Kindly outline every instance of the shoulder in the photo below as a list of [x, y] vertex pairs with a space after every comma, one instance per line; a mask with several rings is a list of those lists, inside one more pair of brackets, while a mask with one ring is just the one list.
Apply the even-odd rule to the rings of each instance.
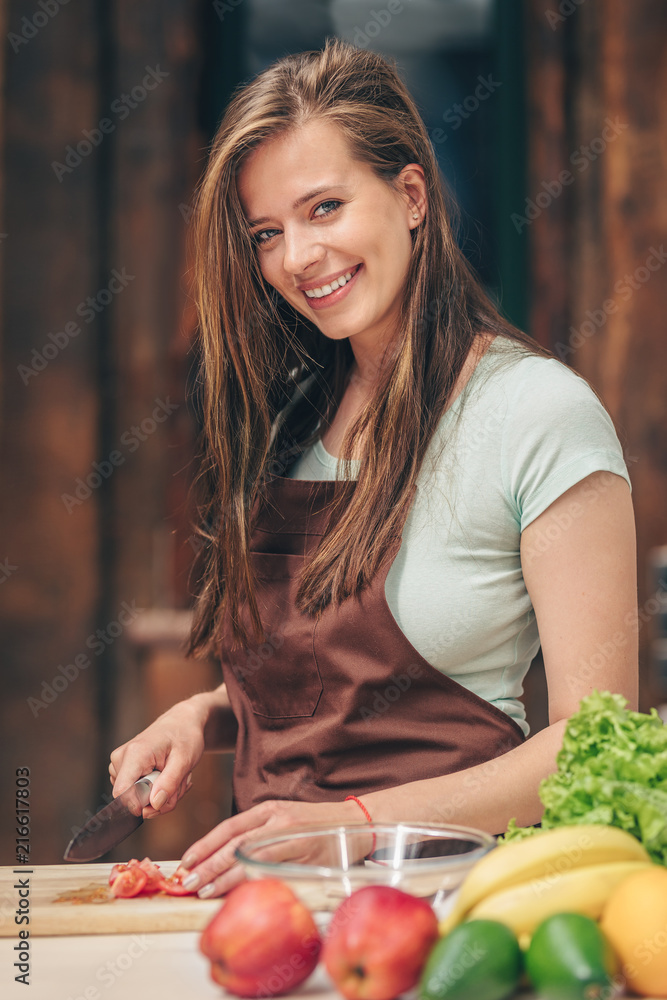
[[613, 422], [606, 408], [586, 380], [558, 360], [517, 350], [505, 349], [502, 344], [499, 352], [505, 354], [490, 365], [490, 380], [502, 401], [503, 416], [501, 424], [500, 461], [505, 492], [514, 509], [522, 529], [560, 495], [577, 482], [596, 471], [612, 472], [630, 482], [621, 445]]
[[484, 370], [479, 384], [487, 384], [506, 404], [504, 412], [505, 432], [511, 436], [513, 430], [534, 439], [547, 432], [551, 438], [572, 437], [583, 442], [590, 426], [603, 427], [615, 437], [616, 433], [611, 417], [601, 400], [586, 379], [557, 359], [532, 353], [521, 345], [509, 342], [499, 343], [497, 337], [483, 358]]
[[477, 399], [483, 408], [501, 414], [506, 436], [514, 432], [524, 433], [530, 426], [535, 433], [541, 429], [552, 435], [560, 431], [570, 433], [574, 424], [578, 425], [578, 438], [589, 423], [596, 426], [603, 425], [609, 431], [615, 433], [613, 422], [603, 403], [586, 379], [557, 359], [532, 353], [521, 345], [497, 337], [481, 359], [478, 373], [470, 384], [476, 388], [469, 394]]
[[488, 371], [493, 383], [509, 389], [522, 390], [521, 398], [528, 396], [536, 400], [544, 398], [545, 392], [548, 397], [560, 398], [563, 392], [570, 395], [597, 400], [597, 396], [585, 379], [558, 359], [537, 354], [521, 344], [502, 337], [496, 337], [489, 345], [481, 359], [483, 367]]

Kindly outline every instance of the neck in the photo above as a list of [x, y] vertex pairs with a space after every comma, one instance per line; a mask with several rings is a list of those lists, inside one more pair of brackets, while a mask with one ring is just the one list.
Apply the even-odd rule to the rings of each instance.
[[387, 344], [381, 344], [378, 349], [371, 352], [362, 351], [352, 340], [351, 344], [354, 356], [354, 360], [350, 372], [350, 380], [364, 389], [371, 389], [376, 381], [384, 360], [384, 352]]

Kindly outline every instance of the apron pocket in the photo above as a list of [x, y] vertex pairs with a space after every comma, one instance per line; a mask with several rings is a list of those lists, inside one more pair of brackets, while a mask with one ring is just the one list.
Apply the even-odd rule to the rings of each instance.
[[[296, 577], [303, 565], [304, 557], [293, 553], [283, 553], [251, 551], [250, 557], [256, 580], [256, 598], [266, 638], [264, 643], [252, 645], [243, 650], [222, 653], [256, 715], [274, 719], [309, 717], [315, 712], [323, 690], [322, 681], [313, 651], [313, 637], [316, 619], [296, 610], [294, 602], [297, 586]], [[243, 605], [241, 612], [248, 633], [252, 635], [247, 607]]]

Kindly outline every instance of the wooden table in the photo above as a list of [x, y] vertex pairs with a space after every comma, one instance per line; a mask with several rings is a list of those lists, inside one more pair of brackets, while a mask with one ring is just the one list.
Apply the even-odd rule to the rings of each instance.
[[[36, 938], [31, 941], [32, 958], [29, 988], [14, 982], [12, 968], [14, 939], [0, 939], [0, 994], [4, 1000], [119, 1000], [220, 1000], [228, 995], [209, 978], [209, 961], [197, 951], [200, 932], [167, 932], [163, 933], [98, 935]], [[321, 965], [298, 991], [299, 1000], [340, 1000]]]
[[[30, 988], [15, 982], [19, 926], [13, 921], [18, 895], [13, 883], [22, 876], [13, 874], [15, 869], [0, 867], [0, 996], [5, 1000], [22, 997], [28, 1000], [211, 1000], [230, 996], [209, 978], [209, 963], [197, 948], [202, 929], [223, 901], [191, 898], [139, 898], [98, 905], [53, 904], [58, 889], [94, 883], [105, 885], [111, 865], [100, 865], [35, 866], [31, 878]], [[287, 1000], [342, 1000], [320, 963], [307, 982], [285, 996]], [[322, 934], [331, 913], [318, 912], [314, 915]], [[177, 862], [159, 863], [167, 875], [176, 868]], [[521, 991], [519, 1000], [538, 1000], [531, 991]], [[405, 998], [414, 999], [415, 990]]]
[[[98, 904], [55, 903], [57, 896], [88, 886], [107, 886], [111, 864], [61, 865], [19, 870], [0, 866], [0, 998], [24, 997], [33, 1000], [194, 1000], [225, 997], [225, 992], [209, 978], [210, 962], [197, 950], [201, 931], [222, 904], [224, 900], [200, 900], [195, 897], [141, 897]], [[340, 1000], [321, 965], [298, 991], [298, 997], [313, 1000]], [[15, 981], [19, 929], [30, 929], [29, 946], [30, 964], [29, 987]], [[29, 881], [30, 903], [30, 924], [16, 925], [14, 917], [20, 896], [16, 887], [23, 878]], [[173, 873], [178, 862], [159, 862], [166, 875]], [[322, 932], [330, 915], [324, 914], [318, 920]]]

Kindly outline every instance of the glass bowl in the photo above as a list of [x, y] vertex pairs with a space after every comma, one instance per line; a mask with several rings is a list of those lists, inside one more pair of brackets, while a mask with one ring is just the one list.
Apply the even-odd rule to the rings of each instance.
[[427, 900], [437, 909], [458, 887], [474, 864], [495, 846], [495, 838], [480, 830], [461, 826], [424, 823], [361, 823], [333, 826], [306, 826], [292, 827], [273, 837], [247, 840], [236, 849], [235, 854], [248, 879], [275, 877], [286, 883], [312, 911], [334, 910], [344, 898], [363, 886], [384, 885], [395, 887]]

